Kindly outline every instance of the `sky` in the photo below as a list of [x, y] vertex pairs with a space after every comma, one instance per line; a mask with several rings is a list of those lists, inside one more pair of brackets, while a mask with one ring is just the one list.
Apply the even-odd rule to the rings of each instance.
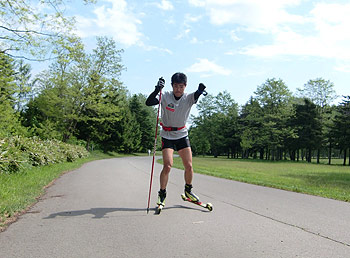
[[148, 94], [152, 92], [160, 76], [166, 80], [165, 90], [171, 90], [170, 79], [175, 72], [184, 72], [188, 78], [187, 92], [195, 91], [200, 83], [207, 85], [207, 92], [215, 95], [226, 90], [239, 105], [244, 105], [254, 93], [258, 87], [271, 78], [282, 79], [293, 93], [310, 80], [321, 78], [332, 81], [337, 95], [350, 95], [350, 3], [346, 0], [324, 0], [320, 1], [300, 0], [187, 0], [180, 1], [156, 0], [145, 1], [136, 0], [98, 0], [97, 4], [85, 5], [80, 1], [71, 1], [67, 7], [67, 14], [76, 17], [76, 34], [82, 38], [88, 49], [95, 48], [96, 36], [111, 36], [117, 43], [118, 49], [123, 49], [122, 62], [126, 69], [119, 78], [131, 94]]

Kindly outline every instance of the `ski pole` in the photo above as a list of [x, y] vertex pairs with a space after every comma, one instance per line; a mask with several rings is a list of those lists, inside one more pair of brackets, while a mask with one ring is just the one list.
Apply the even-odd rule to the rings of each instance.
[[[154, 169], [155, 155], [156, 151], [157, 137], [158, 128], [159, 118], [159, 112], [161, 104], [162, 88], [160, 88], [159, 102], [158, 107], [156, 123], [155, 135], [155, 139], [153, 153], [152, 166], [151, 170], [151, 174], [149, 190], [148, 202], [147, 211], [147, 215], [149, 212], [150, 203], [151, 193], [152, 185]], [[164, 78], [161, 77], [159, 80]]]

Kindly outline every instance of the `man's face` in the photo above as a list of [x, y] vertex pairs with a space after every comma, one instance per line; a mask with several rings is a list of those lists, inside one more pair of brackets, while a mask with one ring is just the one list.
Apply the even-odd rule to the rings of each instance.
[[173, 90], [173, 92], [176, 97], [181, 97], [183, 95], [186, 85], [187, 84], [181, 83], [174, 83], [172, 84]]

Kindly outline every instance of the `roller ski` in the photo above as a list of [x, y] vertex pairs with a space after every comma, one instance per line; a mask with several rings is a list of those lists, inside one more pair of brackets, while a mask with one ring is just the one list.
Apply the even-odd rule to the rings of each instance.
[[156, 214], [160, 214], [165, 205], [166, 191], [164, 190], [160, 190], [158, 193], [158, 200], [156, 210]]
[[181, 195], [182, 199], [185, 201], [187, 201], [193, 203], [209, 210], [210, 211], [214, 210], [211, 203], [204, 203], [199, 200], [198, 196], [197, 196], [191, 191], [192, 187], [192, 185], [187, 185], [186, 183], [185, 188], [185, 193]]

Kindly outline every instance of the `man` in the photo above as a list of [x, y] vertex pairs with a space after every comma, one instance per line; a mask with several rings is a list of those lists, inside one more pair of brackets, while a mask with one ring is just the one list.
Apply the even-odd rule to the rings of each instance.
[[[188, 118], [192, 105], [196, 103], [200, 95], [204, 92], [205, 88], [204, 84], [200, 83], [197, 91], [190, 94], [184, 93], [187, 83], [187, 78], [185, 74], [181, 73], [175, 73], [171, 78], [171, 83], [173, 90], [169, 92], [162, 92], [161, 101], [161, 118], [162, 122], [160, 124], [162, 128], [160, 135], [162, 138], [162, 145], [163, 167], [160, 176], [160, 189], [158, 193], [158, 205], [164, 206], [166, 195], [166, 189], [171, 168], [173, 164], [173, 153], [176, 150], [181, 158], [185, 169], [184, 175], [185, 181], [185, 195], [193, 201], [199, 201], [199, 198], [192, 191], [193, 170], [192, 163], [192, 153], [190, 143], [188, 136], [188, 131], [185, 125]], [[149, 96], [146, 101], [146, 105], [150, 106], [159, 104], [159, 99], [156, 97], [165, 84], [165, 80], [161, 78], [156, 86], [154, 91]]]

